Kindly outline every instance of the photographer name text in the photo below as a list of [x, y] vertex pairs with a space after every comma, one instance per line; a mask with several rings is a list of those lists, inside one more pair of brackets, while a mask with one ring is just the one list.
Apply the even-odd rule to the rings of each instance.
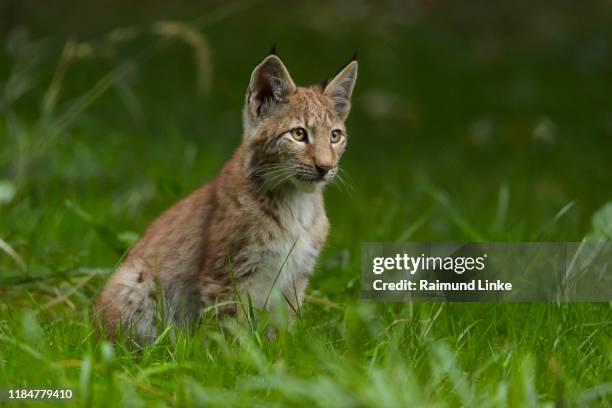
[[[457, 276], [472, 271], [484, 271], [487, 254], [475, 257], [468, 256], [456, 257], [426, 256], [422, 254], [418, 256], [412, 256], [404, 253], [389, 257], [377, 257], [372, 260], [372, 274], [380, 275], [388, 271], [399, 271], [414, 275], [418, 272], [452, 272], [456, 275], [450, 275], [451, 280], [457, 280]], [[429, 279], [421, 279], [417, 280], [403, 279], [393, 282], [387, 282], [382, 279], [377, 279], [372, 282], [372, 288], [376, 291], [472, 291], [512, 291], [512, 283], [499, 280], [477, 279], [454, 281], [444, 281]]]
[[377, 291], [466, 291], [512, 291], [512, 283], [499, 280], [494, 281], [484, 280], [472, 280], [468, 282], [442, 282], [438, 280], [432, 281], [422, 279], [417, 282], [404, 279], [397, 282], [385, 282], [382, 280], [375, 280], [373, 283], [373, 289]]

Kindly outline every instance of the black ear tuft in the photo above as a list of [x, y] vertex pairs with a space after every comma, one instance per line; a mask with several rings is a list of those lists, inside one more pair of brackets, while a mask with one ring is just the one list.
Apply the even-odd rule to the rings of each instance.
[[276, 43], [273, 43], [273, 44], [269, 52], [269, 55], [277, 55], [276, 47]]
[[341, 120], [345, 120], [349, 113], [351, 105], [350, 99], [354, 88], [357, 77], [358, 64], [356, 54], [354, 54], [351, 60], [345, 64], [341, 70], [332, 78], [325, 83], [323, 89], [323, 94], [329, 97], [334, 104], [336, 113]]
[[[343, 65], [336, 73], [334, 77], [336, 76], [353, 61], [358, 61], [358, 56], [357, 51], [354, 51], [354, 52], [350, 60], [344, 64]], [[333, 77], [332, 78], [328, 78], [320, 82], [320, 85], [324, 90]]]

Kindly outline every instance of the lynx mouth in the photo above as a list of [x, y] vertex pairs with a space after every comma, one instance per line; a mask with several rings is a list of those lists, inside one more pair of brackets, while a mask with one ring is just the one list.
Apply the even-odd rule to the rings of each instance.
[[293, 177], [299, 181], [306, 183], [313, 183], [325, 181], [325, 176], [307, 176], [299, 174], [297, 174]]

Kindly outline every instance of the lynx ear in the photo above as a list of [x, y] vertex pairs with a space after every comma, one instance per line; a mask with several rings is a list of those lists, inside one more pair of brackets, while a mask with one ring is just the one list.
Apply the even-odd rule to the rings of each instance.
[[247, 93], [246, 104], [247, 102], [247, 109], [252, 118], [264, 116], [270, 112], [277, 104], [284, 102], [291, 93], [295, 92], [296, 87], [288, 71], [283, 63], [278, 56], [273, 53], [263, 60], [253, 71]]
[[323, 93], [333, 101], [336, 112], [341, 121], [347, 118], [350, 111], [351, 104], [350, 99], [356, 82], [357, 76], [358, 64], [355, 55], [347, 65], [333, 78], [325, 82]]

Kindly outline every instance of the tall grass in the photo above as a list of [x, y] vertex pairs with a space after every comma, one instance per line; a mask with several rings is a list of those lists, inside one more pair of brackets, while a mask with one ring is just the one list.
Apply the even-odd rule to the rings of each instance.
[[[611, 145], [606, 138], [585, 139], [575, 128], [590, 135], [605, 134], [605, 110], [593, 90], [582, 115], [559, 102], [560, 115], [546, 114], [544, 105], [528, 99], [530, 82], [541, 84], [542, 99], [556, 99], [557, 79], [569, 93], [589, 89], [592, 72], [554, 65], [560, 79], [550, 74], [549, 61], [575, 49], [563, 44], [547, 48], [536, 58], [512, 55], [522, 77], [504, 88], [509, 62], [488, 67], [477, 55], [463, 59], [450, 51], [464, 45], [425, 24], [405, 27], [382, 13], [365, 26], [358, 6], [340, 15], [346, 25], [324, 19], [318, 8], [303, 6], [308, 18], [262, 8], [236, 20], [253, 3], [231, 3], [187, 23], [168, 21], [115, 29], [94, 38], [32, 39], [19, 30], [6, 42], [8, 72], [0, 102], [0, 386], [72, 388], [77, 396], [69, 405], [94, 406], [493, 406], [608, 406], [612, 404], [612, 317], [610, 304], [491, 304], [431, 303], [385, 304], [358, 301], [360, 240], [410, 240], [501, 241], [611, 239], [612, 220], [609, 187], [610, 162], [599, 153]], [[275, 27], [288, 44], [315, 43], [322, 56], [337, 55], [338, 42], [358, 41], [366, 48], [350, 126], [351, 139], [343, 164], [350, 175], [349, 189], [331, 188], [326, 197], [333, 230], [311, 283], [305, 306], [292, 326], [282, 314], [270, 316], [250, 308], [248, 299], [241, 299], [248, 323], [219, 319], [212, 306], [191, 333], [166, 324], [154, 344], [136, 348], [126, 339], [113, 344], [97, 336], [90, 308], [101, 287], [128, 248], [158, 212], [213, 175], [240, 139], [240, 105], [251, 67], [264, 54], [247, 45], [271, 40], [267, 27]], [[284, 44], [290, 67], [306, 78], [320, 74], [311, 57]], [[492, 88], [501, 95], [486, 111], [470, 111], [469, 106], [481, 106]], [[515, 117], [514, 97], [518, 91], [532, 110]], [[398, 30], [397, 40], [408, 52], [395, 54], [385, 30]], [[524, 140], [531, 114], [534, 118], [534, 134], [555, 134]], [[458, 101], [447, 89], [471, 85]], [[521, 46], [494, 38], [497, 47]], [[440, 73], [449, 70], [458, 73], [448, 82]], [[432, 55], [430, 49], [445, 51], [443, 60]], [[269, 302], [284, 301], [271, 292]], [[387, 108], [372, 109], [372, 100]]]

